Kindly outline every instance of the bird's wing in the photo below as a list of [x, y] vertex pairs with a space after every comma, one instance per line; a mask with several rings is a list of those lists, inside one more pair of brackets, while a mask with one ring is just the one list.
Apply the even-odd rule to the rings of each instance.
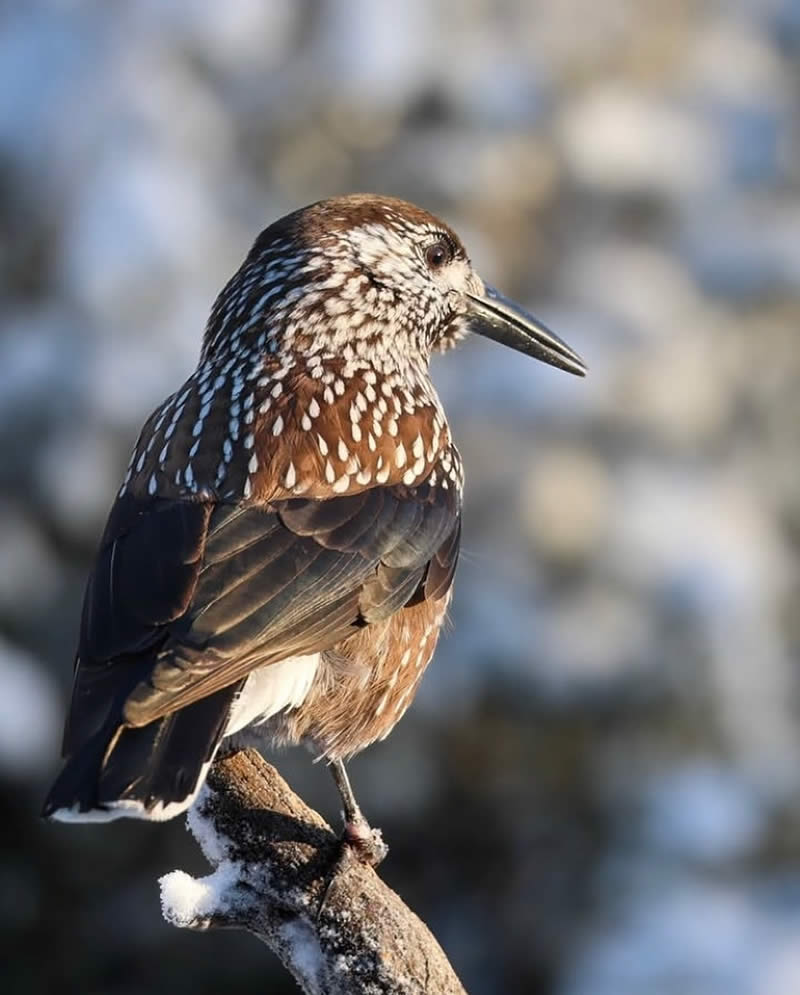
[[98, 707], [107, 716], [110, 698], [116, 701], [128, 725], [141, 726], [243, 679], [254, 667], [329, 648], [361, 626], [385, 618], [405, 604], [447, 592], [458, 553], [460, 510], [455, 492], [423, 484], [415, 487], [387, 486], [326, 500], [289, 499], [266, 506], [217, 504], [200, 500], [139, 500], [123, 496], [113, 510], [86, 593], [76, 679], [65, 744], [98, 726]]

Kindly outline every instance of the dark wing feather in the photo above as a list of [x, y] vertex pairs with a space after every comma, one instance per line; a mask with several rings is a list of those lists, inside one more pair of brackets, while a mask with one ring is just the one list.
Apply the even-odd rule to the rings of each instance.
[[127, 695], [151, 671], [153, 656], [168, 635], [167, 625], [183, 616], [190, 605], [199, 572], [211, 507], [197, 502], [157, 500], [144, 503], [126, 495], [114, 504], [85, 594], [71, 705], [65, 728], [63, 750], [67, 755], [99, 731], [114, 714], [119, 714]]
[[96, 729], [111, 707], [121, 707], [125, 722], [139, 727], [237, 682], [256, 667], [331, 647], [361, 626], [387, 617], [408, 602], [446, 593], [457, 553], [460, 510], [455, 493], [422, 485], [418, 488], [386, 487], [326, 500], [291, 499], [268, 507], [219, 505], [185, 501], [156, 501], [114, 509], [88, 590], [70, 729], [83, 738], [86, 728]]
[[423, 598], [436, 600], [444, 596], [452, 585], [460, 547], [461, 523], [460, 518], [455, 527], [436, 551], [429, 564], [426, 575], [422, 594]]

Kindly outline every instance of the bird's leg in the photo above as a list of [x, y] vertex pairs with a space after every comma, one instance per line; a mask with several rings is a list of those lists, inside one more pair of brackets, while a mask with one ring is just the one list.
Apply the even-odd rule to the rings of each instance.
[[388, 847], [383, 841], [381, 831], [377, 829], [372, 829], [360, 809], [354, 795], [343, 761], [339, 759], [330, 762], [329, 767], [343, 803], [345, 827], [342, 839], [344, 844], [352, 849], [362, 862], [375, 866], [384, 859], [388, 852]]

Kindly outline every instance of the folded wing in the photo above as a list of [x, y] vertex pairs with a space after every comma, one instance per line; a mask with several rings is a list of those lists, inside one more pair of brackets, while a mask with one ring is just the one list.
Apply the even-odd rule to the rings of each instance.
[[404, 605], [444, 594], [451, 584], [458, 551], [460, 512], [454, 492], [426, 485], [382, 487], [326, 500], [291, 499], [266, 506], [221, 504], [210, 501], [119, 499], [111, 515], [86, 595], [72, 704], [65, 735], [65, 753], [70, 753], [118, 713], [121, 726], [143, 726], [242, 681], [254, 668], [328, 649], [360, 627], [385, 618]]

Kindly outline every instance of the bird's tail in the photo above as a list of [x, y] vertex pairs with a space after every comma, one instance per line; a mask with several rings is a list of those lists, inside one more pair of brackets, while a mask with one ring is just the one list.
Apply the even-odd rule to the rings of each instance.
[[159, 821], [172, 818], [189, 808], [203, 784], [208, 769], [224, 734], [233, 701], [240, 686], [233, 685], [138, 729], [109, 721], [69, 756], [46, 800], [42, 813], [44, 817], [67, 822], [103, 822], [125, 817]]

